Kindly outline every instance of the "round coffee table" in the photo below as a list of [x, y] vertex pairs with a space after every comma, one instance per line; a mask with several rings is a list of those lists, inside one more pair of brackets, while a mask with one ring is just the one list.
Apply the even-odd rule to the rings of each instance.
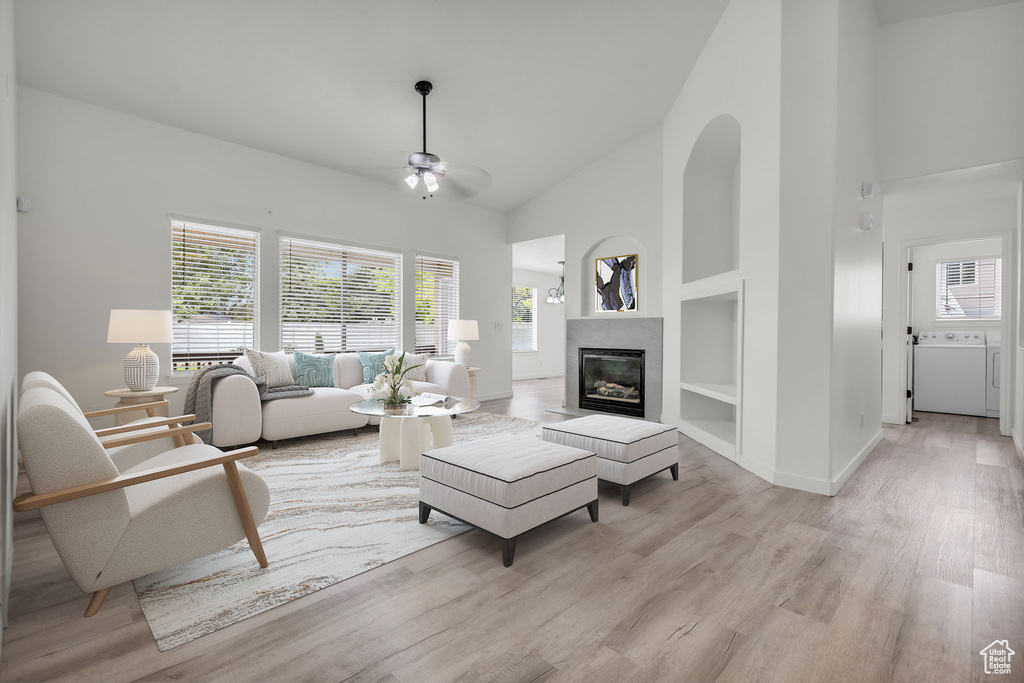
[[375, 399], [368, 399], [353, 404], [348, 408], [353, 412], [381, 418], [380, 431], [380, 459], [381, 463], [399, 461], [402, 469], [408, 470], [419, 469], [420, 454], [431, 447], [436, 448], [452, 445], [452, 416], [477, 410], [480, 406], [479, 400], [457, 397], [447, 397], [443, 400], [429, 405], [418, 405], [406, 404], [399, 410], [387, 409]]

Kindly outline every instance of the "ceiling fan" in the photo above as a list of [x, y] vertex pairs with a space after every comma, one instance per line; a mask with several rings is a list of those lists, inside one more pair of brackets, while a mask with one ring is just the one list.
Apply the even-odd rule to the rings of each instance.
[[407, 168], [403, 169], [406, 174], [404, 181], [412, 189], [422, 186], [424, 200], [440, 190], [441, 195], [456, 199], [471, 199], [487, 189], [491, 183], [491, 175], [479, 167], [453, 164], [441, 160], [439, 156], [427, 151], [426, 138], [426, 99], [434, 87], [429, 81], [421, 80], [415, 84], [414, 88], [422, 97], [422, 121], [423, 143], [421, 151], [409, 154]]

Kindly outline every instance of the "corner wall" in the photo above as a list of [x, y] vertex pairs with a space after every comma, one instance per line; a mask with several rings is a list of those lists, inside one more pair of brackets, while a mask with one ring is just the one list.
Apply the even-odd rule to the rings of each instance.
[[[68, 387], [85, 409], [111, 406], [103, 391], [121, 386], [121, 363], [126, 347], [104, 343], [111, 308], [169, 308], [171, 274], [169, 213], [256, 227], [261, 230], [260, 314], [261, 346], [277, 350], [279, 337], [278, 230], [403, 250], [405, 267], [403, 308], [408, 346], [414, 311], [413, 257], [416, 251], [460, 258], [461, 317], [479, 320], [481, 340], [473, 344], [475, 361], [483, 370], [478, 379], [482, 399], [511, 395], [511, 248], [505, 241], [505, 215], [468, 205], [440, 200], [424, 201], [402, 186], [397, 188], [26, 88], [19, 89], [19, 184], [21, 193], [32, 197], [34, 209], [20, 218], [20, 372], [47, 370]], [[169, 365], [170, 344], [154, 346], [161, 360], [163, 385]], [[183, 389], [171, 397], [173, 410], [181, 409]]]
[[12, 501], [16, 487], [18, 471], [15, 426], [19, 380], [17, 369], [18, 343], [17, 329], [18, 315], [18, 282], [16, 194], [16, 78], [14, 40], [14, 17], [12, 0], [0, 0], [0, 71], [4, 76], [4, 82], [0, 84], [0, 538], [0, 618], [6, 627], [12, 556]]

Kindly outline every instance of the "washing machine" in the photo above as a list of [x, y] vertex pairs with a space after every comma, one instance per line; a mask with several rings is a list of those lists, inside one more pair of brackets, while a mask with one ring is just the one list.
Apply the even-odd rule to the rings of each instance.
[[987, 417], [987, 369], [988, 357], [985, 332], [979, 331], [930, 331], [919, 334], [917, 343], [914, 348], [914, 371], [913, 408], [917, 411], [947, 413]]
[[988, 331], [986, 337], [987, 359], [986, 392], [986, 417], [998, 418], [1000, 405], [1001, 351], [1000, 330]]

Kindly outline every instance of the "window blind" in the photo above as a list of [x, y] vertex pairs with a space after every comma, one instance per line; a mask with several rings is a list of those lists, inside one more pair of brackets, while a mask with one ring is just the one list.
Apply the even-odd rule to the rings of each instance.
[[512, 352], [528, 352], [537, 350], [536, 339], [536, 321], [535, 316], [537, 296], [537, 289], [521, 286], [513, 286], [512, 291]]
[[192, 371], [203, 365], [228, 362], [256, 344], [258, 329], [258, 232], [176, 220], [172, 220], [172, 300], [173, 322], [172, 371]]
[[280, 240], [280, 342], [282, 350], [313, 353], [326, 352], [378, 351], [401, 346], [401, 286], [402, 256], [398, 253], [353, 247], [282, 236]]
[[426, 353], [430, 355], [451, 355], [457, 342], [448, 340], [448, 320], [459, 319], [459, 262], [455, 260], [416, 255], [416, 353]]
[[964, 261], [940, 262], [936, 264], [936, 319], [984, 318], [997, 319], [1001, 317], [1001, 258]]

